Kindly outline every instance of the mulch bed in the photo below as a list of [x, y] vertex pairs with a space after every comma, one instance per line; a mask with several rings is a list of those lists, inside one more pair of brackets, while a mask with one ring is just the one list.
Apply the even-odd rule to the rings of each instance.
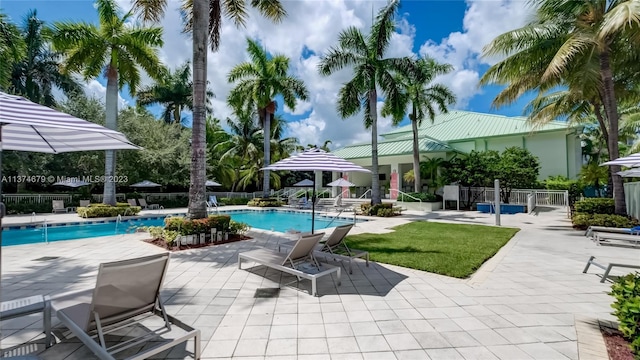
[[168, 245], [163, 239], [149, 239], [143, 241], [160, 247], [164, 249], [172, 252], [188, 250], [215, 246], [244, 240], [253, 239], [247, 236], [241, 235], [230, 235], [228, 240], [222, 241], [218, 241], [214, 243], [210, 243], [193, 245], [177, 245], [170, 247]]
[[600, 329], [604, 338], [610, 360], [634, 360], [634, 356], [630, 349], [628, 341], [623, 338], [621, 332], [616, 329], [614, 329], [607, 327], [600, 327]]

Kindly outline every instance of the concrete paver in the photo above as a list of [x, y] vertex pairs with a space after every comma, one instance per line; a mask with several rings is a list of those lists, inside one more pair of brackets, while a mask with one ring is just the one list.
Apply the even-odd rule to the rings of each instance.
[[[592, 358], [602, 355], [602, 347], [594, 346], [592, 339], [599, 335], [592, 319], [612, 320], [608, 284], [599, 283], [598, 271], [581, 274], [588, 257], [595, 254], [601, 261], [637, 262], [638, 253], [624, 248], [596, 246], [579, 232], [571, 230], [564, 209], [534, 214], [502, 215], [502, 225], [522, 228], [513, 239], [469, 279], [455, 279], [401, 267], [372, 263], [369, 268], [357, 260], [352, 275], [343, 270], [343, 286], [336, 286], [335, 278], [318, 281], [321, 297], [310, 297], [308, 281], [285, 286], [280, 285], [295, 279], [264, 267], [237, 270], [237, 253], [260, 247], [277, 248], [278, 242], [290, 240], [287, 235], [262, 231], [252, 231], [250, 240], [172, 254], [162, 294], [168, 312], [202, 330], [203, 359], [530, 359], [567, 359]], [[3, 247], [1, 300], [81, 289], [93, 286], [98, 263], [162, 252], [159, 248], [141, 241], [147, 235], [138, 233], [125, 235], [60, 242]], [[66, 337], [53, 347], [44, 351], [38, 315], [1, 322], [1, 350], [8, 353], [20, 346], [33, 345], [42, 359], [91, 359], [91, 353], [74, 339]], [[440, 211], [426, 215], [409, 213], [402, 217], [359, 223], [352, 232], [388, 232], [390, 227], [416, 219], [490, 225], [494, 221], [489, 215], [472, 212]], [[253, 298], [256, 289], [282, 287], [277, 298]], [[165, 352], [165, 358], [188, 358], [184, 348]], [[73, 214], [61, 214], [58, 222], [71, 221]], [[8, 222], [15, 224], [29, 220], [9, 217]], [[578, 354], [578, 342], [589, 346]], [[58, 257], [47, 261], [36, 261], [43, 256]]]

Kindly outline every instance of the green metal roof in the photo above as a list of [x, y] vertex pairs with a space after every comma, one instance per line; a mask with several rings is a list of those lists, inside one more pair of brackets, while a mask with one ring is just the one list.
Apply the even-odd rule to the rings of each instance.
[[[420, 137], [426, 136], [447, 143], [482, 138], [532, 133], [534, 130], [526, 121], [527, 117], [509, 117], [501, 115], [471, 112], [458, 110], [454, 110], [444, 114], [440, 114], [436, 116], [433, 123], [428, 120], [424, 120], [419, 128], [418, 132]], [[381, 135], [385, 140], [394, 140], [407, 139], [412, 137], [412, 132], [411, 125], [407, 125], [385, 134]], [[535, 132], [541, 132], [559, 130], [566, 130], [571, 127], [565, 122], [557, 121], [552, 121], [546, 125], [535, 129]]]
[[[378, 156], [384, 156], [411, 154], [413, 153], [412, 139], [409, 139], [380, 141], [378, 144]], [[371, 158], [372, 147], [370, 143], [365, 144], [351, 145], [334, 151], [333, 154], [344, 159], [365, 158]], [[450, 152], [455, 150], [443, 143], [426, 138], [420, 138], [418, 141], [420, 153], [443, 152]]]

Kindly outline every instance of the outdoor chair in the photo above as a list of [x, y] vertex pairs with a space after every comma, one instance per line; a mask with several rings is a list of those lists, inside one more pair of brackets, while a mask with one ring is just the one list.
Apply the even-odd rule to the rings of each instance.
[[138, 204], [137, 204], [135, 199], [127, 199], [128, 204], [131, 206], [138, 206]]
[[640, 247], [640, 235], [636, 235], [617, 233], [597, 232], [593, 232], [593, 238], [594, 242], [598, 245], [618, 245], [630, 247]]
[[338, 285], [341, 283], [341, 272], [339, 267], [322, 266], [316, 260], [313, 253], [324, 233], [319, 233], [301, 236], [293, 245], [287, 253], [281, 253], [274, 250], [261, 248], [238, 254], [238, 268], [241, 269], [242, 261], [252, 261], [270, 268], [277, 270], [296, 276], [298, 281], [302, 278], [310, 280], [312, 284], [311, 295], [315, 296], [317, 293], [317, 279], [326, 275], [337, 273]]
[[[147, 359], [176, 345], [194, 339], [194, 359], [200, 359], [200, 331], [192, 328], [166, 314], [163, 303], [160, 297], [160, 292], [169, 261], [169, 253], [155, 255], [132, 259], [100, 264], [95, 288], [56, 295], [51, 298], [51, 305], [61, 322], [100, 359], [115, 359], [114, 355], [127, 349], [141, 345], [154, 340], [153, 347], [150, 343], [128, 359]], [[141, 321], [154, 316], [161, 318], [152, 323], [156, 326], [163, 325], [153, 331], [146, 328]], [[172, 332], [172, 326], [183, 329], [174, 339], [166, 339], [162, 336]], [[109, 348], [105, 336], [117, 332], [117, 339]], [[134, 328], [134, 330], [123, 332], [124, 328]]]
[[[346, 245], [345, 240], [346, 236], [354, 225], [352, 224], [337, 226], [327, 239], [319, 242], [319, 244], [314, 251], [315, 257], [331, 257], [335, 260], [344, 260], [348, 261], [349, 267], [349, 273], [352, 274], [352, 260], [356, 258], [361, 258], [365, 259], [367, 268], [369, 265], [369, 253], [366, 251], [351, 249]], [[293, 242], [284, 243], [279, 245], [279, 251], [283, 247], [290, 247], [295, 243]]]
[[146, 200], [143, 198], [139, 198], [138, 201], [139, 205], [144, 209], [148, 209], [152, 210], [161, 208], [159, 204], [147, 204]]
[[600, 264], [595, 261], [595, 256], [591, 256], [588, 261], [586, 266], [582, 272], [586, 274], [591, 265], [593, 265], [601, 269], [605, 270], [601, 279], [600, 282], [603, 283], [610, 277], [610, 273], [613, 268], [616, 267], [635, 269], [640, 269], [640, 265], [624, 264], [618, 263]]
[[214, 207], [223, 206], [226, 204], [220, 203], [218, 202], [217, 197], [216, 195], [210, 195], [209, 197], [208, 206], [210, 207]]
[[601, 226], [589, 226], [585, 232], [585, 236], [590, 238], [595, 241], [594, 236], [595, 232], [611, 233], [632, 234], [632, 235], [640, 233], [640, 227], [626, 228], [621, 228]]
[[37, 313], [43, 313], [43, 331], [45, 335], [45, 345], [48, 349], [52, 344], [51, 327], [51, 311], [50, 296], [37, 295], [30, 297], [7, 301], [0, 303], [0, 320], [6, 320]]
[[52, 200], [52, 212], [55, 213], [65, 213], [67, 212], [67, 208], [64, 205], [64, 201], [62, 200]]
[[82, 207], [88, 207], [90, 204], [90, 200], [80, 200], [79, 202], [79, 206]]
[[311, 203], [306, 199], [308, 198], [304, 197], [298, 200], [298, 208], [301, 209], [311, 209]]

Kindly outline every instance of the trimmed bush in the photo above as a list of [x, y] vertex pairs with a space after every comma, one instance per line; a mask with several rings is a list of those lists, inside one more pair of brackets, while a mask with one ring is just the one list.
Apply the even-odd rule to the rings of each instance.
[[229, 233], [232, 234], [244, 235], [248, 231], [250, 227], [246, 223], [234, 221], [235, 220], [231, 220], [229, 226]]
[[248, 200], [247, 206], [262, 207], [279, 207], [283, 205], [283, 202], [276, 198], [255, 198], [249, 201]]
[[612, 286], [612, 290], [609, 294], [615, 298], [615, 302], [611, 305], [614, 310], [613, 315], [617, 317], [619, 322], [619, 329], [625, 338], [629, 341], [631, 350], [635, 356], [636, 359], [640, 359], [640, 274], [636, 272], [617, 279]]
[[372, 206], [368, 203], [360, 204], [361, 210], [364, 215], [371, 216], [375, 216], [388, 217], [396, 215], [392, 203], [383, 203]]
[[630, 228], [638, 225], [638, 220], [627, 216], [607, 214], [593, 214], [577, 213], [572, 217], [573, 227], [575, 228], [584, 230], [591, 226], [601, 226], [623, 228]]
[[252, 199], [248, 198], [220, 198], [220, 202], [226, 205], [247, 205], [247, 203]]
[[24, 201], [19, 202], [9, 202], [5, 204], [6, 208], [7, 215], [20, 214], [31, 214], [32, 212], [41, 213], [48, 213], [52, 212], [52, 202], [35, 203]]
[[119, 215], [123, 216], [136, 215], [141, 211], [141, 207], [137, 206], [131, 206], [127, 203], [119, 203], [115, 206], [103, 204], [91, 204], [87, 207], [78, 207], [77, 210], [78, 215], [84, 218], [109, 217], [114, 217]]
[[175, 246], [175, 241], [180, 234], [177, 231], [167, 230], [160, 226], [151, 226], [149, 227], [144, 227], [143, 229], [149, 232], [153, 239], [161, 239], [165, 241], [169, 246]]
[[203, 233], [209, 233], [212, 228], [225, 231], [229, 231], [231, 218], [227, 215], [212, 215], [207, 218], [201, 219], [196, 219], [192, 220], [181, 217], [172, 217], [165, 219], [165, 230], [177, 231], [181, 235], [191, 235]]
[[608, 198], [587, 198], [579, 201], [575, 203], [575, 213], [592, 214], [615, 214], [615, 206], [614, 199]]

